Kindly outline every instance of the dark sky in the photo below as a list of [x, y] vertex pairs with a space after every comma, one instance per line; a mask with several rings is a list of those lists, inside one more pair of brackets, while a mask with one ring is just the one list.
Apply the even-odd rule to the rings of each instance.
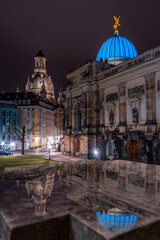
[[43, 51], [47, 59], [47, 72], [52, 78], [55, 88], [56, 94], [61, 85], [65, 89], [66, 80], [65, 76], [71, 69], [73, 70], [83, 65], [88, 58], [95, 60], [98, 51], [100, 47], [105, 40], [113, 35], [113, 16], [121, 16], [120, 23], [119, 34], [125, 36], [134, 44], [137, 49], [139, 54], [149, 49], [154, 48], [160, 45], [160, 23], [159, 19], [160, 5], [160, 0], [69, 0], [1, 0], [0, 11], [0, 91], [14, 91], [18, 82], [23, 91], [28, 77], [33, 73], [34, 59], [35, 55], [39, 49], [40, 44], [42, 44]]

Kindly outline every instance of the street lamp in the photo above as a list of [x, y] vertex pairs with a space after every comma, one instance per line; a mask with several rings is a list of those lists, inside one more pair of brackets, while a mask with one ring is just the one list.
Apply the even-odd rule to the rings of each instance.
[[4, 147], [5, 143], [3, 140], [1, 143], [2, 150], [4, 151]]
[[50, 156], [50, 152], [51, 146], [52, 145], [48, 144], [49, 154], [49, 160], [51, 160]]
[[95, 154], [97, 161], [98, 159], [98, 157], [99, 153], [97, 149], [94, 150], [94, 156]]
[[13, 146], [16, 144], [13, 142], [11, 142], [12, 154], [13, 157]]

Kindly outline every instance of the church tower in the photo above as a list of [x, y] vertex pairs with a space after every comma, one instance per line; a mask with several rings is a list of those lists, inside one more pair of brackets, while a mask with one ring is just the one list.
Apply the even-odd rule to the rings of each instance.
[[54, 89], [53, 83], [51, 77], [47, 75], [46, 64], [46, 59], [44, 54], [43, 53], [41, 48], [40, 48], [34, 60], [35, 61], [34, 66], [34, 72], [30, 78], [29, 76], [26, 86], [26, 91], [28, 92], [32, 92], [48, 100], [52, 103], [54, 103], [55, 102]]

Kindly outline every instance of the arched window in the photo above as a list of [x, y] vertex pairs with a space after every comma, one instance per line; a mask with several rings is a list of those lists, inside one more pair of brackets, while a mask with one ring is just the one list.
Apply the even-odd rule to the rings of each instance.
[[114, 123], [114, 113], [112, 109], [109, 114], [109, 122], [112, 126]]
[[132, 113], [133, 123], [139, 123], [139, 112], [137, 108], [136, 107], [132, 109]]
[[115, 145], [113, 140], [112, 140], [108, 142], [106, 146], [106, 156], [113, 156], [114, 155]]
[[138, 141], [133, 141], [130, 146], [130, 155], [131, 161], [140, 162], [142, 161], [142, 156], [143, 152], [141, 143]]

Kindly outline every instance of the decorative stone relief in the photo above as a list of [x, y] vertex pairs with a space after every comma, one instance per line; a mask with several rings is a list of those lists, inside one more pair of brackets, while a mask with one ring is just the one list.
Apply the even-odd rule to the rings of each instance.
[[130, 173], [128, 176], [128, 183], [136, 186], [144, 188], [145, 179], [142, 177], [141, 173]]
[[128, 97], [131, 98], [138, 98], [145, 93], [144, 86], [145, 85], [141, 85], [130, 89], [128, 89]]
[[110, 102], [118, 100], [118, 93], [116, 92], [117, 93], [113, 93], [106, 95], [106, 102]]
[[114, 123], [114, 113], [112, 109], [109, 113], [109, 122], [112, 126]]
[[116, 172], [106, 170], [106, 177], [111, 179], [114, 180], [118, 180], [118, 173]]
[[135, 106], [132, 110], [132, 115], [133, 123], [139, 123], [139, 112], [137, 108]]

